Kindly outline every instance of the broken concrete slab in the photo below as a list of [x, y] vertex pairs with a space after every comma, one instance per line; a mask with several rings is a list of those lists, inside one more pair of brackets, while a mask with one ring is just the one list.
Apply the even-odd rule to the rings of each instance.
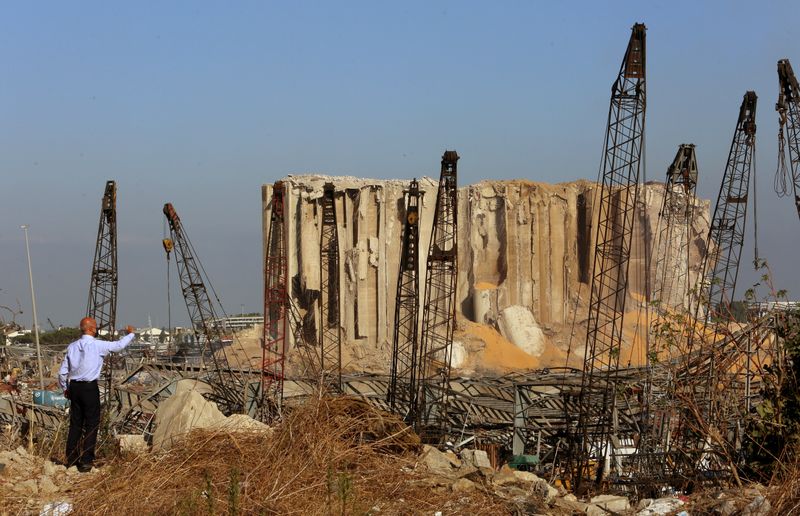
[[31, 496], [36, 496], [39, 491], [36, 480], [32, 479], [29, 479], [16, 483], [13, 488], [14, 491], [24, 495]]
[[461, 493], [465, 493], [474, 491], [477, 487], [476, 483], [470, 480], [464, 478], [460, 478], [454, 482], [451, 488], [453, 492]]
[[590, 499], [590, 503], [606, 511], [614, 513], [618, 513], [630, 510], [631, 507], [628, 498], [623, 496], [611, 495], [599, 495]]
[[205, 399], [200, 392], [202, 384], [193, 380], [181, 380], [177, 382], [175, 392], [160, 404], [155, 415], [155, 431], [153, 435], [153, 450], [160, 450], [169, 449], [175, 440], [185, 435], [194, 429], [214, 427], [222, 423], [226, 419], [224, 415], [218, 408], [216, 404]]
[[117, 443], [120, 453], [125, 454], [132, 454], [137, 455], [148, 451], [149, 447], [142, 434], [122, 434], [117, 437]]
[[683, 501], [677, 498], [671, 497], [665, 497], [667, 498], [651, 499], [642, 499], [637, 506], [637, 516], [651, 516], [672, 514], [685, 504]]
[[478, 469], [488, 468], [492, 470], [492, 466], [487, 454], [484, 450], [464, 449], [460, 452], [461, 460], [468, 464], [469, 464]]
[[430, 472], [436, 475], [448, 477], [455, 476], [456, 469], [461, 465], [460, 461], [456, 461], [449, 455], [440, 451], [434, 447], [428, 445], [424, 445], [421, 460]]
[[519, 348], [531, 355], [535, 357], [539, 357], [545, 352], [545, 339], [543, 331], [536, 322], [533, 315], [527, 306], [513, 305], [505, 308], [500, 312], [497, 323], [500, 333], [507, 339]]
[[51, 494], [60, 491], [58, 487], [49, 476], [44, 476], [39, 479], [38, 486], [39, 492], [45, 495]]
[[272, 429], [266, 424], [256, 420], [245, 414], [233, 414], [220, 423], [220, 428], [232, 431], [259, 432], [266, 432]]

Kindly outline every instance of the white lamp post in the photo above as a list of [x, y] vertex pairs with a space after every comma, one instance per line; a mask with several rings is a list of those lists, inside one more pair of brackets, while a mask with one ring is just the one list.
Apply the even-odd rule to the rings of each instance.
[[32, 304], [34, 336], [36, 348], [40, 383], [40, 389], [44, 390], [43, 370], [42, 363], [40, 345], [36, 305], [33, 281], [32, 276], [32, 270], [29, 246], [28, 232], [29, 226], [28, 224], [19, 226], [23, 230], [25, 234], [26, 249], [29, 273], [29, 278]]

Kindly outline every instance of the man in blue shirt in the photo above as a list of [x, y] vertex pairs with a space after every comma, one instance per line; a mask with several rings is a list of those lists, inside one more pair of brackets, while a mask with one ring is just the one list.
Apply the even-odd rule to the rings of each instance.
[[76, 465], [79, 471], [84, 472], [90, 471], [95, 457], [95, 448], [100, 420], [100, 404], [99, 389], [97, 381], [101, 372], [104, 358], [108, 353], [121, 351], [130, 344], [135, 337], [133, 326], [126, 326], [127, 335], [116, 342], [108, 342], [95, 339], [97, 332], [97, 323], [92, 317], [85, 317], [80, 322], [80, 329], [83, 335], [80, 339], [69, 344], [59, 372], [59, 383], [70, 403], [70, 427], [66, 444], [67, 467]]

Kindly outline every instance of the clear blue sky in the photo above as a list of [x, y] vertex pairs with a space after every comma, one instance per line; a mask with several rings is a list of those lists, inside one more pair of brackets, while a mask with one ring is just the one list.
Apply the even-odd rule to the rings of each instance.
[[[518, 178], [554, 182], [596, 177], [611, 86], [634, 21], [648, 25], [647, 176], [660, 181], [680, 142], [697, 143], [701, 196], [716, 197], [742, 94], [750, 88], [758, 92], [758, 173], [761, 253], [774, 265], [777, 283], [799, 299], [800, 226], [789, 199], [777, 199], [771, 188], [776, 162], [776, 60], [788, 56], [800, 70], [799, 1], [766, 2], [288, 2], [11, 2], [0, 5], [0, 168], [3, 180], [0, 212], [0, 304], [23, 303], [23, 323], [30, 324], [24, 245], [19, 224], [29, 223], [40, 319], [75, 324], [84, 311], [99, 208], [105, 179], [117, 179], [119, 191], [120, 324], [166, 324], [165, 260], [161, 247], [163, 202], [173, 201], [228, 311], [260, 311], [261, 240], [260, 185], [290, 173], [319, 172], [376, 177], [436, 176], [442, 150], [455, 147], [462, 157], [459, 168], [462, 185], [485, 178]], [[173, 291], [173, 320], [185, 322], [185, 306]], [[745, 270], [753, 257], [751, 241], [742, 256]], [[752, 274], [740, 279], [740, 292], [752, 282]]]

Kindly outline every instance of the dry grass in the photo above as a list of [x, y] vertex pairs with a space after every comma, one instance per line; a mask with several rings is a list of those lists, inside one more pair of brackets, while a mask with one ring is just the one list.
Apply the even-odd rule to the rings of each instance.
[[312, 401], [294, 411], [271, 432], [263, 433], [196, 431], [167, 452], [113, 461], [103, 472], [86, 481], [86, 488], [75, 495], [75, 512], [80, 514], [362, 514], [379, 511], [383, 514], [430, 514], [441, 509], [445, 514], [468, 513], [506, 514], [508, 510], [500, 501], [480, 491], [457, 495], [413, 469], [420, 446], [418, 437], [396, 417], [382, 412], [359, 400], [348, 398], [325, 398]]
[[775, 514], [780, 514], [788, 516], [800, 514], [800, 460], [796, 460], [792, 466], [782, 469], [771, 482], [768, 491], [768, 498]]

